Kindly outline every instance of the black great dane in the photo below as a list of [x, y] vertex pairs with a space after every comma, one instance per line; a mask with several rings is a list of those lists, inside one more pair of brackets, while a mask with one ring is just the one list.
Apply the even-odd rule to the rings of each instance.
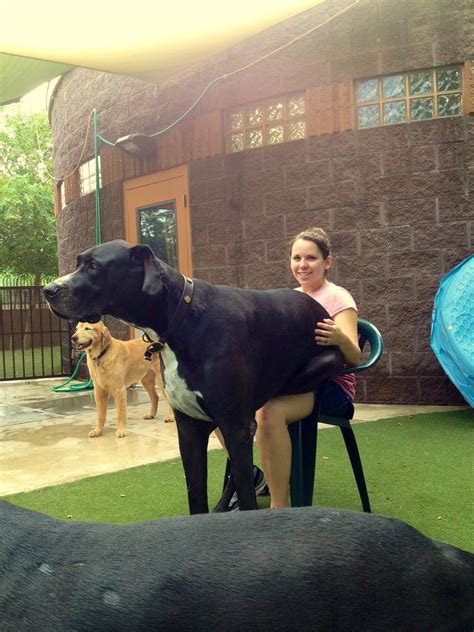
[[[75, 271], [52, 282], [44, 288], [44, 294], [53, 312], [61, 318], [77, 321], [97, 322], [102, 315], [111, 315], [144, 331], [150, 341], [150, 352], [160, 351], [166, 391], [176, 417], [180, 450], [186, 477], [190, 513], [208, 512], [207, 487], [207, 446], [210, 433], [217, 427], [222, 431], [228, 451], [241, 510], [256, 509], [256, 502], [253, 484], [252, 443], [255, 426], [255, 411], [275, 395], [306, 392], [314, 389], [342, 366], [342, 357], [337, 347], [320, 347], [315, 342], [315, 323], [330, 316], [320, 304], [302, 293], [287, 289], [256, 291], [213, 285], [198, 279], [192, 281], [157, 258], [149, 247], [115, 240], [89, 249], [79, 255]], [[224, 510], [226, 504], [222, 499], [216, 510]]]
[[403, 522], [371, 514], [330, 509], [302, 508], [252, 511], [236, 514], [215, 514], [179, 517], [126, 525], [110, 525], [56, 520], [0, 500], [0, 631], [5, 632], [250, 632], [471, 632], [474, 627], [474, 555], [426, 537]]

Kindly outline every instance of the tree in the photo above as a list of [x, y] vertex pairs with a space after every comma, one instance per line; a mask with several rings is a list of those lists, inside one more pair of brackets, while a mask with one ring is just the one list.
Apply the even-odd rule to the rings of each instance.
[[15, 275], [27, 274], [34, 275], [36, 285], [41, 284], [41, 275], [52, 276], [57, 275], [57, 254], [56, 229], [54, 211], [54, 181], [52, 175], [52, 151], [51, 132], [46, 113], [37, 113], [26, 115], [19, 112], [12, 115], [6, 115], [0, 125], [0, 271]]

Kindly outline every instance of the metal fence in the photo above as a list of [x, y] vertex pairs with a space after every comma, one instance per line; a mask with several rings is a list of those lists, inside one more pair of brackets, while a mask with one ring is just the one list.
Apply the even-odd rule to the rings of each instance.
[[50, 311], [44, 298], [40, 286], [0, 286], [0, 380], [11, 380], [33, 378], [69, 376], [72, 371], [71, 327], [68, 322], [60, 319]]

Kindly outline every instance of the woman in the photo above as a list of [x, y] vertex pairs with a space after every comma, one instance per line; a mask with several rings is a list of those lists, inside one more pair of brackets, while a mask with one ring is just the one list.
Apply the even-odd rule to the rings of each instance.
[[[348, 291], [327, 280], [325, 275], [332, 264], [331, 244], [326, 233], [322, 228], [311, 228], [298, 234], [292, 241], [290, 263], [292, 273], [301, 286], [297, 290], [306, 293], [324, 306], [331, 317], [317, 324], [315, 340], [317, 344], [338, 346], [347, 365], [356, 365], [360, 362], [361, 354], [358, 343], [357, 320], [357, 309], [354, 299]], [[305, 418], [313, 411], [318, 391], [298, 395], [284, 396], [275, 398], [266, 403], [256, 414], [257, 428], [256, 439], [260, 454], [261, 463], [270, 492], [272, 508], [284, 507], [288, 506], [288, 492], [291, 468], [291, 443], [287, 425]], [[334, 377], [328, 385], [324, 401], [324, 411], [328, 414], [343, 414], [355, 397], [355, 374]]]

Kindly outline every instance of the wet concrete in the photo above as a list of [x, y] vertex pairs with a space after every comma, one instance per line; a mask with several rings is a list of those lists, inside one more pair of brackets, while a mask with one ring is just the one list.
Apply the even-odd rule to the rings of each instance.
[[[108, 417], [103, 437], [89, 438], [88, 433], [95, 426], [96, 416], [94, 397], [91, 390], [69, 393], [52, 391], [52, 387], [63, 384], [65, 380], [34, 380], [19, 382], [0, 382], [0, 496], [76, 480], [82, 478], [154, 462], [172, 459], [179, 456], [176, 423], [165, 423], [164, 418], [168, 410], [166, 403], [160, 400], [157, 417], [152, 420], [144, 420], [143, 416], [150, 409], [147, 395], [141, 387], [128, 390], [128, 413], [127, 436], [121, 439], [115, 437], [116, 419], [113, 401], [109, 401]], [[396, 416], [411, 415], [423, 412], [454, 410], [462, 407], [394, 406], [360, 404], [356, 406], [355, 422], [367, 421]], [[209, 449], [221, 448], [217, 439], [211, 434]]]

